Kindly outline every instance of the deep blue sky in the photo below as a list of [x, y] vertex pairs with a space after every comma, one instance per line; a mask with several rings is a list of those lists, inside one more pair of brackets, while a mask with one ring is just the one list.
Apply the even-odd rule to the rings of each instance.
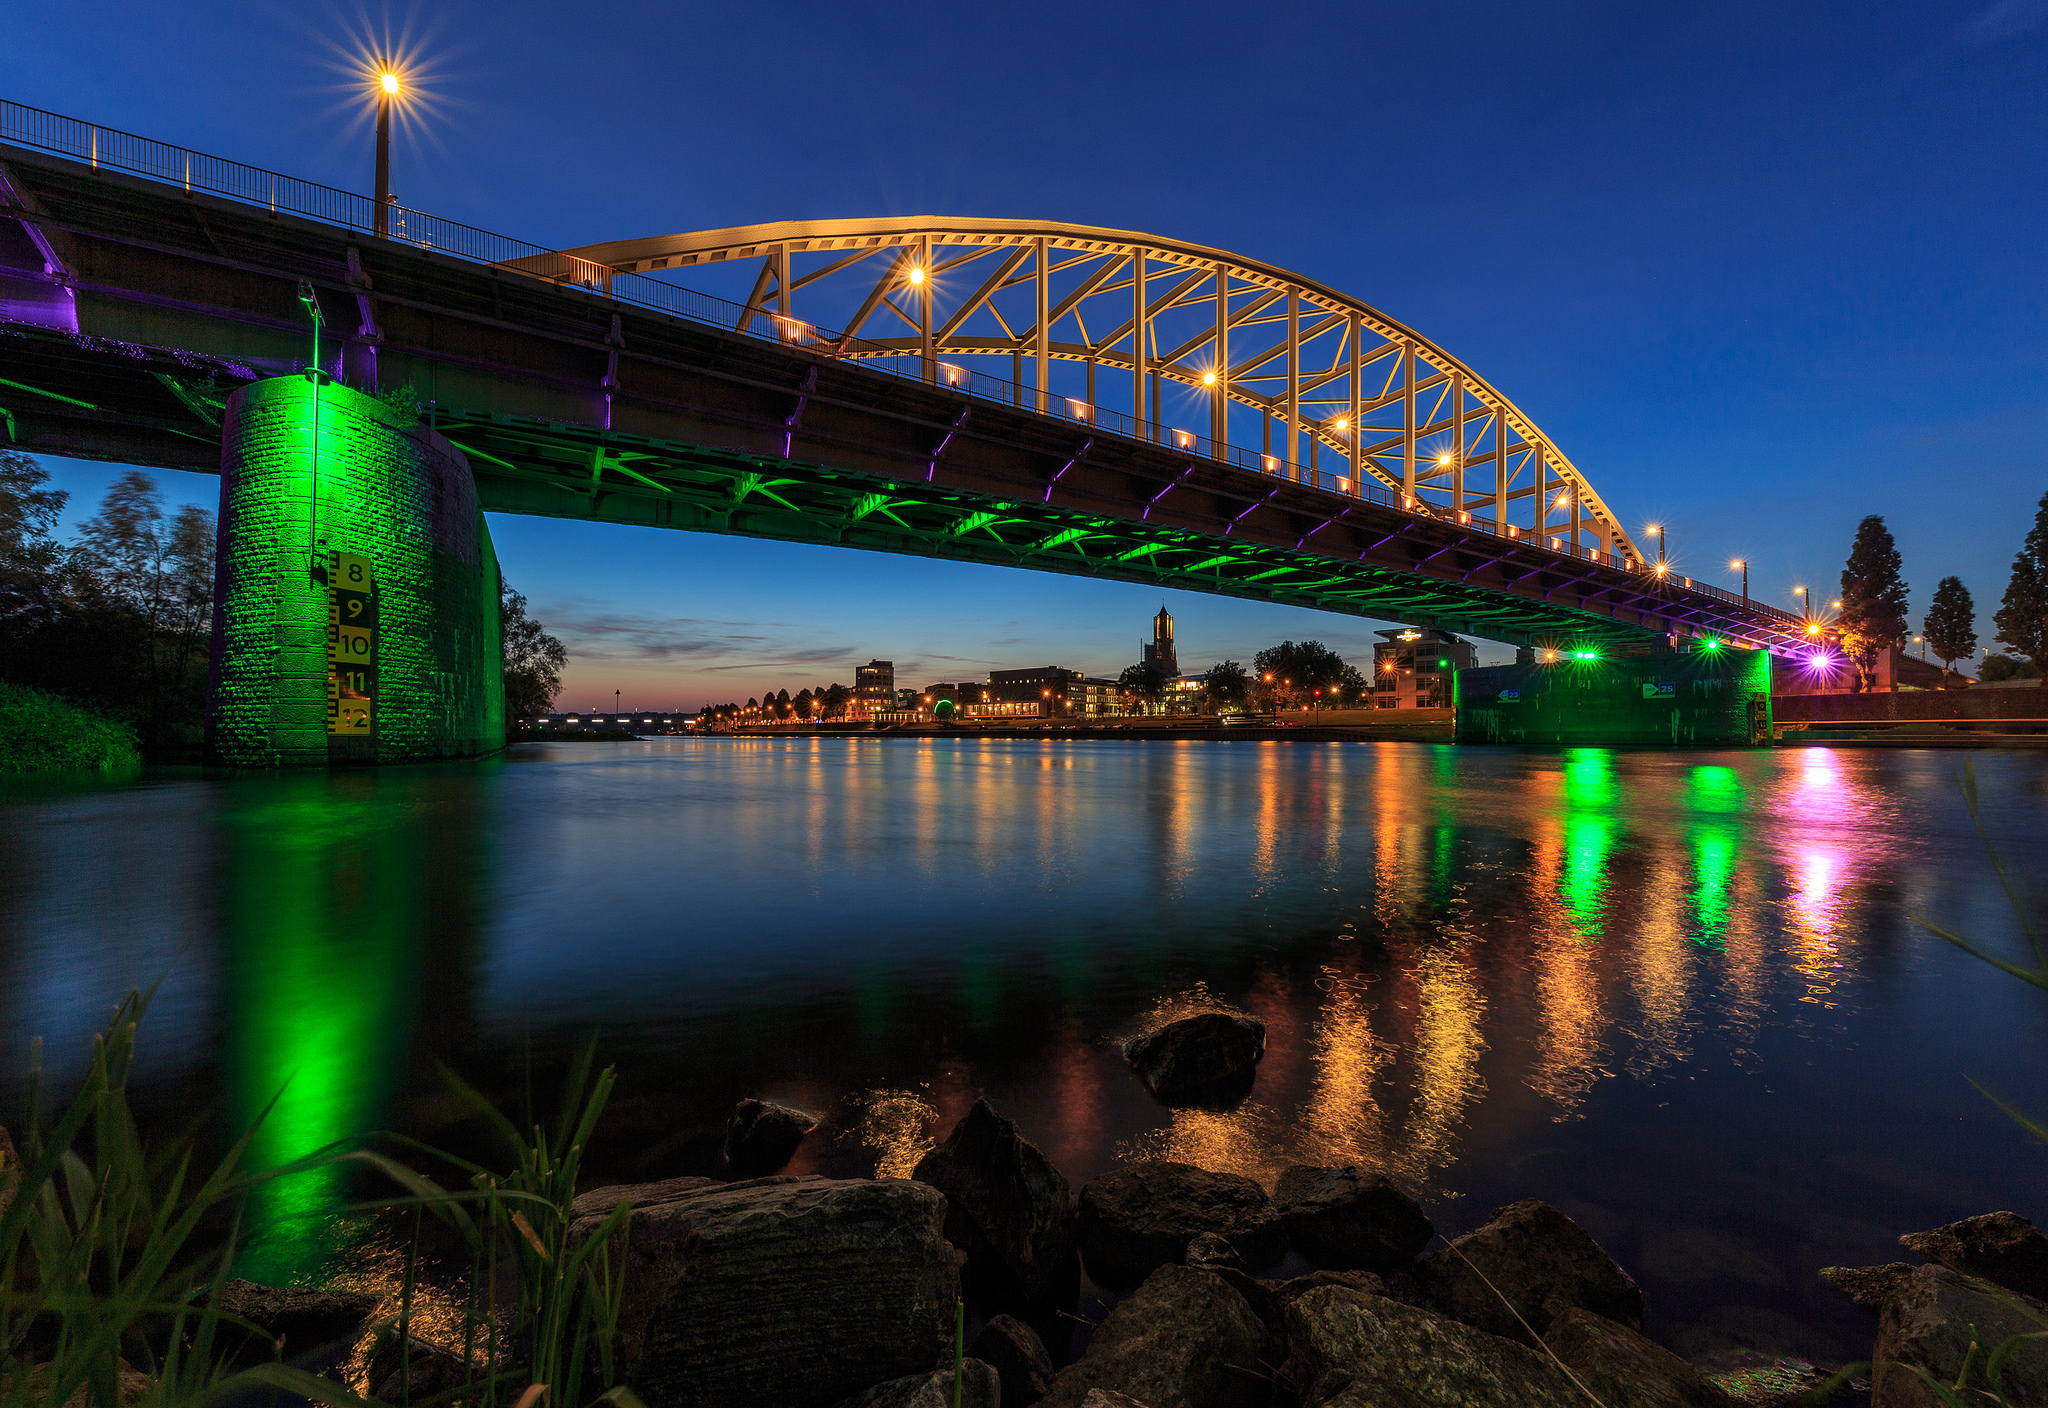
[[[936, 213], [1054, 218], [1176, 235], [1291, 267], [1385, 308], [1473, 364], [1535, 418], [1633, 526], [1667, 521], [1681, 568], [1733, 586], [1726, 559], [1748, 554], [1753, 592], [1789, 602], [1795, 581], [1834, 586], [1858, 518], [1883, 513], [1900, 539], [1917, 622], [1938, 577], [1958, 573], [1977, 596], [1982, 639], [2048, 471], [2044, 341], [2048, 0], [1935, 3], [1285, 5], [440, 4], [410, 8], [100, 2], [84, 7], [15, 7], [0, 54], [0, 95], [360, 191], [369, 188], [369, 132], [344, 65], [358, 35], [411, 32], [437, 102], [430, 122], [399, 145], [393, 187], [404, 202], [552, 246], [779, 219]], [[504, 569], [574, 652], [566, 704], [686, 705], [849, 677], [852, 662], [893, 655], [907, 684], [1047, 661], [1112, 673], [1132, 660], [1159, 592], [1016, 571], [718, 538], [495, 517]], [[1363, 656], [1373, 622], [1171, 593], [1187, 667], [1305, 634]], [[52, 461], [59, 482], [89, 501], [113, 471]], [[211, 503], [212, 479], [165, 474], [174, 495]]]

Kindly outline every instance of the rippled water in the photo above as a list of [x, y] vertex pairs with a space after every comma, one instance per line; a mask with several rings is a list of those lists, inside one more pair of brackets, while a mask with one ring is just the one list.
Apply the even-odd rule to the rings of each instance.
[[[227, 780], [165, 774], [118, 788], [13, 787], [0, 796], [0, 1056], [18, 1071], [38, 1033], [55, 1068], [70, 1068], [120, 992], [162, 978], [143, 1040], [150, 1118], [167, 1126], [209, 1109], [225, 1129], [284, 1091], [255, 1151], [267, 1163], [372, 1127], [450, 1136], [431, 1063], [441, 1059], [509, 1101], [530, 1081], [544, 1093], [572, 1043], [594, 1027], [622, 1082], [593, 1161], [605, 1179], [710, 1171], [731, 1102], [757, 1094], [825, 1114], [793, 1171], [904, 1172], [980, 1091], [1013, 1116], [1077, 1184], [1130, 1155], [1159, 1153], [1267, 1179], [1288, 1161], [1372, 1161], [1424, 1188], [1440, 1230], [1457, 1233], [1517, 1196], [1547, 1197], [1590, 1228], [1646, 1285], [1653, 1332], [1694, 1354], [1736, 1346], [1828, 1356], [1867, 1349], [1868, 1321], [1813, 1274], [1820, 1265], [1893, 1259], [1897, 1232], [2003, 1206], [2041, 1217], [2048, 1157], [1968, 1083], [2044, 1114], [2048, 998], [1928, 934], [1915, 914], [2018, 956], [2025, 942], [1963, 801], [1959, 757], [1942, 753], [1529, 751], [1408, 745], [821, 739], [547, 745], [473, 768]], [[1212, 999], [1243, 1006], [1267, 1022], [1270, 1047], [1249, 1100], [1234, 1110], [1169, 1112], [1145, 1096], [1112, 1044], [1153, 1017]], [[2036, 913], [2048, 888], [2048, 755], [1976, 754], [1985, 825]], [[304, 1275], [324, 1249], [297, 1224], [265, 1245], [260, 1272]], [[269, 1213], [316, 1206], [339, 1190], [305, 1182], [271, 1194]]]

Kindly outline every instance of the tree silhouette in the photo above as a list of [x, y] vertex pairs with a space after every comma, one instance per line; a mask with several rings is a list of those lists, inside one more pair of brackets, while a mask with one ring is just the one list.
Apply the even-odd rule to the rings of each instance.
[[1839, 621], [1845, 653], [1856, 667], [1855, 689], [1860, 693], [1874, 685], [1878, 656], [1902, 643], [1907, 633], [1908, 588], [1901, 578], [1901, 557], [1881, 515], [1870, 515], [1861, 520], [1841, 581], [1841, 615]]
[[568, 659], [564, 645], [527, 614], [527, 599], [501, 580], [500, 618], [506, 717], [509, 722], [537, 719], [549, 713], [561, 688], [561, 675]]
[[2026, 658], [2037, 667], [2048, 665], [2048, 493], [2043, 493], [2033, 525], [2016, 557], [2000, 610], [1993, 616], [1999, 639], [2013, 652]]
[[1973, 600], [1968, 590], [1957, 576], [1941, 578], [1923, 621], [1923, 636], [1931, 652], [1943, 661], [1946, 673], [1956, 660], [1974, 657], [1977, 646]]
[[1225, 660], [1211, 666], [1206, 675], [1205, 692], [1209, 709], [1219, 712], [1227, 708], [1241, 708], [1246, 704], [1250, 691], [1250, 675], [1243, 665], [1234, 660]]

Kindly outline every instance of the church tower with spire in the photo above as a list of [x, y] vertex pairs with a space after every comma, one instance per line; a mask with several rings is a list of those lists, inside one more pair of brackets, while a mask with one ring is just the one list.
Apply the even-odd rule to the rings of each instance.
[[1143, 646], [1143, 663], [1157, 664], [1168, 677], [1175, 677], [1181, 673], [1178, 663], [1174, 639], [1174, 621], [1163, 604], [1153, 621], [1154, 631], [1152, 642]]

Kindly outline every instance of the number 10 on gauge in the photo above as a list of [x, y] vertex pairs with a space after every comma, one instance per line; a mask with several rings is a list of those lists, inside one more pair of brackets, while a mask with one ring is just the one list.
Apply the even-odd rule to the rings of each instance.
[[374, 569], [369, 558], [342, 553], [329, 553], [328, 690], [328, 733], [342, 735], [371, 735], [374, 731], [377, 614]]

